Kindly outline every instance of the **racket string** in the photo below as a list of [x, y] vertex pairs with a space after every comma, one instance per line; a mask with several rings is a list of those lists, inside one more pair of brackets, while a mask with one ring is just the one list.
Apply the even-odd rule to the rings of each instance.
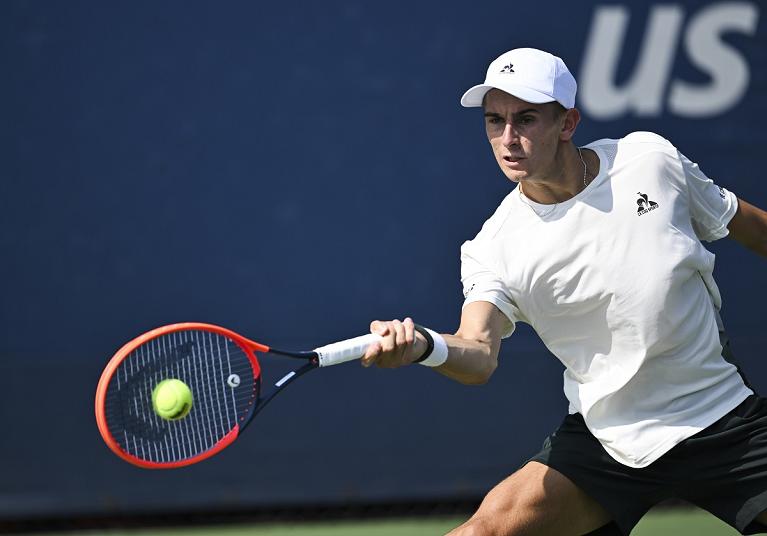
[[[112, 378], [106, 397], [105, 412], [110, 433], [126, 452], [143, 460], [165, 463], [177, 461], [196, 456], [212, 448], [231, 431], [257, 398], [257, 383], [249, 357], [241, 347], [223, 335], [201, 330], [187, 330], [163, 335], [144, 343], [127, 356]], [[178, 378], [190, 387], [194, 398], [192, 410], [186, 417], [177, 421], [169, 421], [161, 418], [154, 412], [152, 404], [152, 391], [159, 382], [167, 378]], [[232, 382], [233, 377], [239, 378], [239, 382]]]

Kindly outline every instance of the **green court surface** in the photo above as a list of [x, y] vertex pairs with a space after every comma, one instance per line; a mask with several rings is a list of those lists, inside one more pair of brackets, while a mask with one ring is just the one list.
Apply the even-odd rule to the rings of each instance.
[[[310, 523], [221, 526], [206, 526], [154, 529], [118, 530], [113, 529], [82, 532], [65, 532], [69, 536], [94, 536], [98, 535], [119, 536], [301, 536], [418, 536], [441, 535], [458, 525], [463, 519], [453, 518], [432, 518], [389, 520], [376, 520]], [[632, 533], [632, 536], [722, 536], [734, 535], [738, 533], [708, 513], [692, 509], [666, 509], [653, 511], [644, 518]]]

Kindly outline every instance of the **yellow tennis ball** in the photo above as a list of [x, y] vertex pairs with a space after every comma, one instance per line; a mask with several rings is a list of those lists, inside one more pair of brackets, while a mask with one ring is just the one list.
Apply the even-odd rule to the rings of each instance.
[[173, 378], [171, 379], [166, 379], [157, 384], [152, 393], [152, 402], [155, 412], [164, 419], [169, 420], [178, 420], [187, 416], [193, 405], [193, 398], [191, 390], [188, 385], [178, 379]]

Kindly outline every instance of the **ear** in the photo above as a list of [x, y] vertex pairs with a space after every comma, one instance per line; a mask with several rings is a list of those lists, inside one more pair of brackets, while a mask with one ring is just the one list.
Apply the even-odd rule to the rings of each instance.
[[570, 141], [573, 137], [578, 125], [580, 121], [580, 112], [575, 108], [566, 110], [560, 132], [560, 141]]

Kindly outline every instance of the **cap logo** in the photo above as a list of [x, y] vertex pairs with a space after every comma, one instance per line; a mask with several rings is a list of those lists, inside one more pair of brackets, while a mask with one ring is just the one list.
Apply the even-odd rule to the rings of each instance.
[[513, 64], [510, 63], [502, 68], [500, 72], [501, 73], [512, 73], [516, 72], [513, 70]]

